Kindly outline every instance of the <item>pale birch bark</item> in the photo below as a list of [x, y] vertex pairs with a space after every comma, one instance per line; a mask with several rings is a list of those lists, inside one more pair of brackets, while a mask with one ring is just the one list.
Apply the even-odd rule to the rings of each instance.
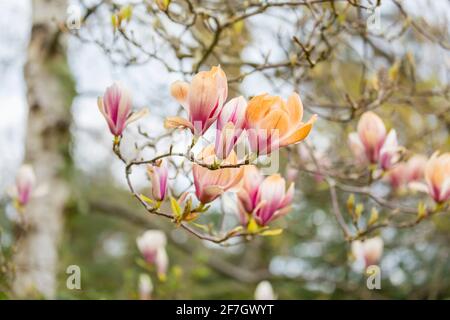
[[32, 31], [28, 51], [28, 58], [25, 68], [25, 78], [27, 86], [27, 95], [29, 110], [25, 155], [25, 162], [32, 164], [36, 173], [38, 184], [48, 187], [48, 193], [41, 197], [33, 199], [26, 209], [25, 214], [29, 223], [27, 231], [19, 242], [15, 258], [15, 276], [12, 288], [17, 298], [35, 297], [54, 298], [57, 285], [56, 279], [58, 266], [58, 244], [63, 225], [63, 214], [69, 195], [69, 185], [65, 178], [70, 167], [70, 109], [74, 88], [66, 58], [66, 47], [63, 35], [59, 32], [57, 21], [64, 21], [66, 16], [66, 1], [33, 0]]

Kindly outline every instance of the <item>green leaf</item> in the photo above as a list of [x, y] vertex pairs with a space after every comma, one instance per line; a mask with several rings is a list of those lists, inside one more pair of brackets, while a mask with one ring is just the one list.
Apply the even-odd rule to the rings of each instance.
[[280, 235], [283, 231], [283, 229], [279, 228], [277, 229], [272, 229], [266, 230], [261, 232], [260, 235], [265, 236], [275, 236]]
[[426, 217], [427, 215], [427, 210], [426, 206], [423, 202], [419, 202], [418, 207], [418, 209], [417, 220], [420, 221]]
[[170, 199], [171, 206], [173, 214], [178, 218], [179, 217], [181, 217], [182, 211], [182, 210], [179, 204], [175, 198], [171, 196]]
[[209, 227], [201, 224], [196, 223], [192, 223], [193, 225], [202, 230], [206, 232], [208, 232], [211, 230], [208, 228]]
[[368, 226], [370, 226], [377, 222], [379, 217], [379, 215], [378, 211], [374, 206], [371, 211], [371, 214], [368, 222]]
[[152, 199], [142, 194], [140, 194], [139, 197], [144, 201], [151, 204], [155, 204], [155, 201]]

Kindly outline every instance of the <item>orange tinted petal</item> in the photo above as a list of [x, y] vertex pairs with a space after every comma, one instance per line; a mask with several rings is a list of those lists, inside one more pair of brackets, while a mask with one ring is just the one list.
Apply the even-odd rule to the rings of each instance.
[[269, 111], [270, 109], [270, 105], [268, 104], [264, 104], [264, 97], [268, 95], [267, 94], [263, 94], [254, 97], [249, 101], [246, 112], [246, 117], [247, 123], [248, 123], [252, 126], [257, 124]]
[[272, 130], [276, 130], [278, 131], [274, 133], [277, 134], [281, 137], [288, 131], [289, 127], [289, 120], [288, 116], [285, 111], [284, 111], [280, 109], [277, 109], [272, 111], [261, 121], [260, 128], [263, 129]]
[[181, 117], [167, 117], [164, 123], [165, 128], [187, 128], [191, 129], [192, 132], [193, 128], [192, 123], [187, 120]]
[[287, 103], [286, 110], [289, 115], [289, 119], [292, 123], [296, 123], [302, 120], [303, 114], [303, 106], [300, 97], [297, 93], [293, 92], [291, 95], [288, 99]]
[[183, 107], [187, 108], [187, 103], [189, 91], [189, 84], [185, 82], [181, 81], [176, 81], [171, 85], [170, 90], [171, 94]]
[[302, 125], [295, 131], [284, 139], [282, 141], [280, 145], [285, 146], [299, 142], [305, 139], [309, 134], [317, 117], [314, 115], [306, 124]]

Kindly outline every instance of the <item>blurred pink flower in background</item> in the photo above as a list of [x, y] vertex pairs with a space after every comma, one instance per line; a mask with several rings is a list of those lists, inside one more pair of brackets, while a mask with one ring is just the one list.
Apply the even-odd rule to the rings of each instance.
[[12, 196], [17, 202], [19, 206], [23, 207], [27, 205], [31, 199], [36, 185], [36, 180], [35, 176], [34, 171], [31, 165], [25, 165], [27, 164], [21, 166], [16, 177], [16, 182], [13, 188], [12, 192]]
[[153, 284], [149, 275], [147, 274], [140, 274], [139, 279], [138, 285], [139, 297], [140, 300], [151, 300], [151, 296], [153, 291]]
[[210, 71], [202, 71], [194, 76], [190, 84], [180, 81], [174, 82], [171, 87], [171, 94], [186, 110], [188, 114], [188, 120], [181, 117], [168, 117], [164, 125], [168, 128], [178, 128], [176, 127], [188, 128], [197, 136], [202, 135], [216, 120], [222, 109], [228, 94], [228, 87], [226, 75], [218, 65], [217, 67], [212, 67]]
[[255, 290], [255, 300], [276, 300], [276, 297], [272, 286], [270, 282], [266, 280], [259, 282]]
[[98, 106], [100, 111], [106, 120], [112, 134], [117, 137], [121, 135], [128, 124], [137, 120], [147, 113], [147, 109], [142, 109], [138, 112], [134, 113], [131, 112], [131, 96], [128, 90], [118, 83], [115, 83], [106, 89], [103, 97], [98, 97]]
[[382, 257], [384, 243], [381, 237], [375, 237], [369, 239], [363, 240], [365, 241], [357, 240], [353, 241], [351, 245], [351, 250], [354, 257], [358, 260], [363, 260], [365, 263], [366, 268], [371, 265], [376, 265]]
[[389, 131], [389, 132], [380, 150], [379, 161], [379, 165], [382, 170], [387, 170], [391, 168], [399, 161], [400, 157], [400, 151], [401, 149], [398, 144], [396, 131], [393, 129]]
[[424, 176], [424, 171], [427, 160], [426, 156], [420, 155], [415, 155], [405, 162], [401, 162], [397, 164], [391, 169], [388, 172], [386, 177], [389, 182], [394, 189], [401, 189], [407, 187], [410, 183], [422, 180]]
[[136, 241], [138, 248], [146, 262], [151, 265], [155, 265], [157, 270], [158, 276], [164, 278], [167, 271], [168, 263], [168, 258], [167, 253], [165, 248], [167, 240], [165, 235], [163, 231], [157, 230], [148, 230], [136, 239]]
[[374, 164], [378, 164], [379, 167], [384, 170], [390, 169], [400, 158], [400, 153], [402, 149], [398, 144], [396, 131], [392, 128], [387, 135], [385, 126], [380, 117], [373, 112], [367, 110], [361, 117], [357, 126], [357, 132], [350, 133], [348, 137], [349, 146], [352, 152], [354, 157], [358, 163], [363, 164], [369, 163]]
[[444, 203], [450, 199], [450, 153], [446, 153], [439, 155], [439, 152], [435, 152], [427, 162], [425, 168], [425, 178], [428, 188], [428, 192], [433, 199], [438, 203]]

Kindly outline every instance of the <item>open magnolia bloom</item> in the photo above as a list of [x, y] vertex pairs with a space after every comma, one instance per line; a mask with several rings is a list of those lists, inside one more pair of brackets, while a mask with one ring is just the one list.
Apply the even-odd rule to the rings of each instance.
[[244, 129], [245, 121], [245, 114], [247, 106], [246, 100], [242, 96], [232, 99], [224, 106], [217, 120], [217, 126], [215, 146], [215, 151], [218, 158], [223, 159], [227, 157], [233, 149], [242, 133]]
[[152, 183], [152, 195], [155, 200], [159, 201], [163, 201], [166, 196], [168, 188], [168, 169], [165, 161], [161, 161], [154, 165], [148, 165], [147, 171]]
[[148, 109], [142, 109], [135, 113], [131, 113], [131, 96], [128, 90], [118, 83], [114, 83], [113, 85], [107, 88], [103, 97], [98, 97], [98, 108], [106, 120], [112, 134], [117, 137], [122, 135], [123, 131], [129, 123], [136, 121], [147, 113]]
[[190, 84], [180, 81], [173, 83], [171, 87], [171, 94], [186, 110], [188, 114], [188, 119], [177, 117], [168, 117], [165, 122], [166, 128], [189, 128], [195, 136], [201, 136], [216, 120], [222, 109], [223, 105], [227, 99], [228, 89], [227, 79], [225, 74], [219, 65], [217, 67], [212, 67], [210, 71], [202, 71], [195, 75]]
[[249, 217], [253, 217], [259, 226], [264, 226], [273, 220], [278, 218], [286, 214], [290, 211], [294, 193], [294, 185], [292, 182], [286, 191], [286, 184], [285, 179], [278, 174], [274, 174], [264, 179], [255, 166], [246, 166], [243, 184], [238, 192], [238, 205], [241, 224], [247, 225], [249, 221]]
[[379, 161], [379, 165], [382, 170], [387, 170], [393, 167], [400, 159], [401, 153], [401, 149], [398, 144], [396, 131], [393, 129], [389, 131], [389, 132], [380, 150]]
[[[211, 202], [228, 190], [236, 185], [242, 178], [244, 167], [216, 169], [217, 170], [211, 170], [198, 164], [194, 164], [192, 169], [193, 173], [195, 189], [195, 193], [199, 201], [204, 204]], [[210, 165], [214, 164], [217, 160], [214, 150], [214, 145], [209, 145], [199, 154], [199, 159], [202, 163]], [[221, 165], [237, 165], [238, 161], [235, 151], [231, 151], [228, 157], [221, 162]]]
[[386, 170], [392, 167], [400, 158], [402, 148], [398, 145], [396, 131], [391, 129], [387, 135], [385, 126], [381, 118], [371, 111], [363, 113], [357, 125], [357, 132], [353, 132], [349, 134], [349, 146], [357, 162], [363, 164], [367, 163], [378, 164], [381, 169]]
[[438, 203], [443, 203], [450, 200], [450, 153], [446, 153], [439, 155], [439, 152], [435, 152], [427, 162], [425, 168], [425, 178], [430, 196]]
[[420, 155], [415, 155], [405, 162], [401, 162], [397, 164], [391, 169], [388, 172], [386, 177], [389, 182], [394, 189], [401, 189], [407, 187], [410, 183], [414, 182], [419, 181], [424, 178], [424, 170], [427, 160], [426, 156]]
[[238, 204], [240, 223], [244, 226], [248, 224], [249, 219], [249, 215], [253, 213], [256, 208], [258, 204], [258, 196], [259, 188], [264, 178], [259, 171], [256, 166], [249, 165], [244, 168], [244, 174], [243, 181], [242, 185], [237, 194], [238, 198]]
[[157, 230], [148, 230], [136, 239], [137, 246], [143, 257], [145, 261], [149, 264], [153, 264], [156, 266], [157, 272], [160, 277], [164, 277], [167, 271], [168, 263], [168, 258], [167, 253], [165, 248], [167, 240], [165, 235], [163, 231]]
[[316, 119], [315, 115], [310, 118], [306, 123], [302, 122], [303, 116], [303, 106], [298, 93], [292, 93], [287, 102], [278, 96], [271, 96], [267, 94], [258, 95], [254, 97], [249, 101], [246, 112], [246, 128], [249, 140], [251, 150], [256, 153], [261, 155], [268, 154], [281, 147], [300, 142], [308, 136]]
[[373, 237], [375, 238], [368, 239], [364, 241], [356, 240], [352, 242], [351, 247], [352, 253], [355, 259], [364, 261], [366, 267], [377, 264], [382, 256], [384, 243], [382, 238], [378, 237]]

